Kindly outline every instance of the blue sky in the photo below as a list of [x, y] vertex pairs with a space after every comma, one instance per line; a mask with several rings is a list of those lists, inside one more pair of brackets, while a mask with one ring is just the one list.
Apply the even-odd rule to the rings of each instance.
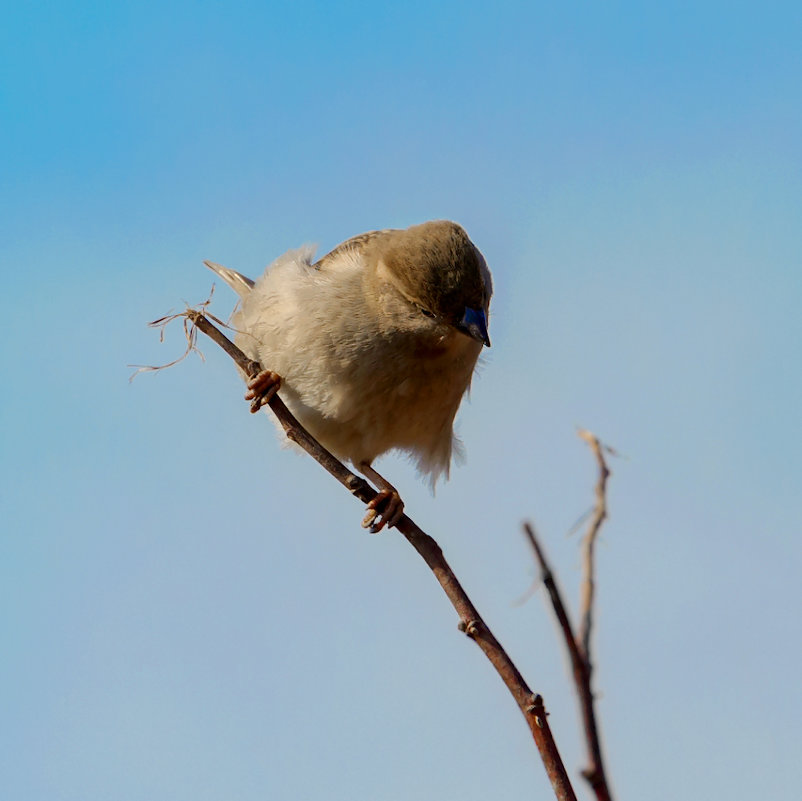
[[[318, 3], [19, 4], [5, 11], [0, 41], [0, 259], [6, 293], [0, 462], [2, 635], [0, 765], [8, 795], [16, 799], [464, 799], [550, 797], [543, 770], [516, 707], [480, 653], [456, 631], [456, 616], [423, 564], [395, 533], [371, 538], [357, 526], [362, 510], [312, 463], [279, 447], [269, 421], [249, 416], [230, 360], [208, 344], [206, 358], [128, 383], [129, 363], [166, 363], [184, 348], [178, 327], [161, 343], [145, 322], [206, 297], [212, 282], [203, 258], [255, 275], [286, 249], [314, 241], [324, 250], [363, 230], [447, 217], [463, 223], [495, 272], [492, 345], [458, 421], [469, 459], [432, 498], [405, 461], [387, 456], [380, 465], [401, 489], [412, 517], [438, 539], [474, 601], [546, 705], [567, 766], [575, 777], [583, 759], [575, 705], [556, 631], [542, 597], [514, 606], [535, 575], [519, 521], [534, 520], [573, 603], [578, 579], [578, 538], [566, 534], [592, 501], [593, 464], [574, 428], [585, 425], [620, 451], [610, 488], [611, 516], [600, 547], [596, 678], [609, 771], [619, 798], [683, 799], [781, 797], [800, 785], [800, 546], [802, 273], [802, 11], [793, 3], [622, 4], [456, 3], [390, 5]], [[212, 309], [225, 316], [234, 299], [219, 286]]]

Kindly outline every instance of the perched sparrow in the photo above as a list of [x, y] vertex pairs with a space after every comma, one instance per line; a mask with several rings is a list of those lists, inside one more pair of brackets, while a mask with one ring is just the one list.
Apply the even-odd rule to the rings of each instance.
[[371, 231], [348, 240], [318, 261], [313, 261], [313, 247], [289, 252], [275, 261], [256, 282], [217, 264], [204, 262], [238, 293], [243, 303], [232, 319], [239, 348], [267, 369], [249, 381], [246, 399], [268, 400], [281, 385], [282, 398], [304, 427], [338, 458], [349, 461], [376, 485], [379, 491], [362, 524], [374, 531], [396, 524], [404, 510], [398, 491], [371, 467], [374, 458], [394, 448], [409, 453], [433, 487], [440, 474], [448, 474], [452, 451], [461, 447], [453, 432], [453, 422], [463, 395], [467, 392], [482, 345], [490, 346], [486, 325], [493, 284], [485, 260], [460, 226], [448, 221], [432, 221], [401, 230]]

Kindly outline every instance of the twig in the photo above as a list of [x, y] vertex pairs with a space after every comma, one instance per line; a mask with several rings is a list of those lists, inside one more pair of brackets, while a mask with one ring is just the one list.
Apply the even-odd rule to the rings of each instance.
[[553, 572], [540, 545], [534, 530], [530, 523], [524, 522], [524, 531], [527, 536], [534, 551], [541, 569], [541, 577], [549, 595], [553, 608], [564, 637], [571, 662], [573, 672], [578, 688], [584, 681], [585, 668], [583, 657], [573, 633], [573, 629], [559, 589], [554, 578]]
[[[426, 562], [460, 617], [459, 629], [476, 642], [498, 673], [520, 708], [534, 739], [557, 799], [561, 801], [576, 801], [575, 795], [549, 726], [542, 696], [532, 693], [519, 671], [478, 612], [445, 559], [440, 547], [434, 539], [423, 531], [407, 515], [403, 515], [396, 527]], [[305, 450], [355, 496], [364, 503], [371, 501], [377, 494], [365, 480], [351, 472], [308, 433], [292, 414], [278, 395], [274, 395], [267, 403], [280, 422], [287, 436]], [[248, 376], [256, 375], [263, 367], [250, 359], [206, 318], [203, 311], [189, 310], [185, 314], [192, 324], [218, 344]]]
[[593, 604], [595, 588], [594, 575], [594, 565], [595, 545], [600, 528], [607, 516], [606, 487], [610, 472], [607, 466], [599, 439], [588, 431], [581, 428], [577, 433], [589, 446], [593, 452], [597, 462], [599, 474], [595, 488], [595, 506], [582, 544], [583, 552], [583, 578], [581, 586], [580, 615], [580, 640], [586, 661], [590, 664], [590, 656]]
[[592, 686], [591, 634], [593, 618], [594, 585], [594, 547], [601, 526], [607, 516], [606, 485], [610, 474], [598, 438], [588, 431], [580, 430], [578, 435], [589, 444], [595, 456], [599, 469], [599, 476], [595, 488], [595, 504], [582, 545], [583, 553], [583, 576], [580, 594], [580, 634], [576, 636], [550, 565], [530, 523], [524, 523], [524, 530], [530, 542], [541, 570], [541, 577], [546, 588], [562, 632], [571, 663], [574, 680], [579, 701], [588, 752], [588, 766], [582, 770], [582, 775], [590, 785], [598, 801], [612, 801], [612, 796], [607, 779], [601, 750], [600, 737], [595, 711], [595, 702]]

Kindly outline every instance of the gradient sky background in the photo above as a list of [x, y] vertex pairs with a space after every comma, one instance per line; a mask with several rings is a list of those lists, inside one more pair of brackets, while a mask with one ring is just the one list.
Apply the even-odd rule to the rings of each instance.
[[[6, 336], [2, 350], [0, 764], [4, 796], [19, 801], [262, 799], [551, 799], [542, 766], [517, 708], [479, 650], [458, 632], [456, 615], [420, 559], [395, 533], [371, 537], [358, 528], [362, 510], [311, 461], [280, 449], [270, 421], [249, 416], [232, 363], [213, 345], [175, 368], [128, 383], [129, 363], [164, 363], [184, 350], [180, 325], [161, 343], [145, 322], [206, 298], [213, 279], [200, 262], [210, 258], [254, 276], [286, 249], [311, 241], [325, 250], [357, 232], [447, 216], [464, 224], [494, 270], [493, 345], [458, 421], [469, 459], [432, 498], [403, 459], [384, 458], [379, 466], [401, 489], [412, 517], [438, 539], [477, 606], [545, 704], [570, 774], [584, 764], [576, 708], [557, 631], [541, 594], [515, 607], [536, 574], [519, 526], [526, 516], [536, 523], [573, 606], [579, 577], [578, 538], [567, 533], [591, 502], [595, 468], [574, 427], [585, 425], [618, 450], [598, 568], [597, 690], [609, 770], [619, 799], [788, 798], [802, 783], [800, 448], [802, 396], [802, 6], [798, 3], [559, 4], [389, 3], [11, 3], [0, 30], [0, 240]], [[212, 310], [226, 317], [234, 297], [221, 285]]]

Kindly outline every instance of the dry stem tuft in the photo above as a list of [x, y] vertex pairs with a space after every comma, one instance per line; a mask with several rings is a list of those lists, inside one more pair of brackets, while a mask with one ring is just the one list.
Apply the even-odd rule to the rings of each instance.
[[158, 366], [132, 364], [127, 366], [137, 368], [129, 378], [130, 383], [139, 373], [160, 371], [174, 366], [185, 360], [192, 352], [196, 352], [203, 362], [205, 358], [203, 353], [197, 346], [197, 328], [195, 316], [201, 315], [210, 319], [225, 328], [235, 330], [229, 324], [224, 322], [209, 312], [208, 308], [212, 301], [216, 285], [212, 284], [211, 290], [206, 300], [192, 307], [187, 303], [185, 311], [178, 313], [170, 313], [147, 324], [150, 327], [160, 329], [159, 339], [160, 343], [164, 343], [166, 327], [176, 319], [183, 318], [183, 327], [187, 345], [183, 354], [171, 362]]

